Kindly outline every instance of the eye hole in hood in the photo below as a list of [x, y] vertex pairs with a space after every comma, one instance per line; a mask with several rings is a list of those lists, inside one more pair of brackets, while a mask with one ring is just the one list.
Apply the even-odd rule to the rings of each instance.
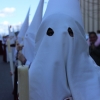
[[52, 28], [48, 28], [47, 33], [48, 36], [52, 36], [54, 33], [53, 29]]
[[74, 34], [71, 28], [69, 26], [68, 31], [69, 35], [72, 37], [74, 37]]

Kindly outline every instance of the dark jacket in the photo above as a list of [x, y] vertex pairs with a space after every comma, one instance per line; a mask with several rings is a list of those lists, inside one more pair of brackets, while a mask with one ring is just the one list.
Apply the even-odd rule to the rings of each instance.
[[94, 60], [99, 67], [100, 65], [100, 45], [94, 48], [91, 47], [93, 46], [89, 46], [89, 51], [90, 55]]

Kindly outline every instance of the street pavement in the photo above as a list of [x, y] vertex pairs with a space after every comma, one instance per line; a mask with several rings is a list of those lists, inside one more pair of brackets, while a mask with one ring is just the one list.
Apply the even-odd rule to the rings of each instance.
[[9, 63], [4, 63], [2, 59], [2, 57], [0, 54], [0, 100], [14, 100], [13, 97], [12, 93], [13, 89], [12, 80], [10, 74], [10, 67]]

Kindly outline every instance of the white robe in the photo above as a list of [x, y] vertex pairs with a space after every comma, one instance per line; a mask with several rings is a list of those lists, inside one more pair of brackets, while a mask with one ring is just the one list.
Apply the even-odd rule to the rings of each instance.
[[[36, 37], [36, 47], [35, 49], [37, 53], [36, 54], [34, 61], [30, 67], [29, 72], [29, 82], [30, 96], [30, 100], [63, 100], [68, 97], [71, 96], [73, 97], [73, 100], [100, 100], [100, 81], [98, 73], [98, 69], [96, 65], [94, 63], [92, 59], [89, 55], [88, 45], [87, 45], [85, 37], [85, 33], [84, 31], [78, 22], [74, 21], [73, 18], [63, 14], [57, 13], [58, 14], [51, 15], [44, 20], [40, 26], [39, 30]], [[54, 32], [53, 36], [48, 36], [47, 33], [48, 28], [51, 28]], [[69, 26], [73, 31], [74, 37], [71, 37], [68, 32], [68, 31]]]

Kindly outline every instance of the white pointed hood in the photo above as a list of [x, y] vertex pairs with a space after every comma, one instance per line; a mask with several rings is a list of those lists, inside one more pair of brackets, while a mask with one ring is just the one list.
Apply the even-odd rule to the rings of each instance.
[[82, 15], [81, 14], [80, 4], [79, 0], [49, 0], [48, 5], [46, 11], [44, 15], [44, 18], [42, 19], [44, 19], [50, 15], [57, 13], [62, 13], [68, 15], [74, 19], [76, 21], [83, 27]]
[[29, 24], [29, 19], [30, 7], [27, 13], [26, 17], [21, 27], [20, 31], [18, 35], [18, 42], [21, 42], [23, 39], [28, 28]]
[[81, 13], [80, 10], [79, 0], [49, 0], [49, 3], [43, 20], [38, 30], [36, 38], [36, 43], [35, 48], [37, 52], [34, 60], [30, 67], [29, 72], [29, 84], [30, 96], [30, 100], [68, 100], [66, 99], [71, 96], [74, 98], [71, 100], [91, 100], [93, 99], [100, 100], [100, 81], [99, 77], [98, 72], [96, 69], [97, 67], [89, 55], [88, 46], [86, 42], [85, 35], [85, 33], [82, 27]]
[[23, 47], [24, 50], [23, 51], [25, 56], [28, 60], [32, 62], [34, 51], [35, 41], [35, 37], [40, 24], [42, 20], [43, 7], [44, 1], [45, 0], [40, 0], [40, 1], [36, 10], [35, 14], [29, 27], [25, 35], [24, 42], [24, 49]]
[[[10, 44], [15, 44], [16, 38], [14, 30], [15, 29], [11, 27], [13, 26], [8, 26], [8, 30], [9, 34]], [[11, 30], [12, 28], [12, 32]]]

